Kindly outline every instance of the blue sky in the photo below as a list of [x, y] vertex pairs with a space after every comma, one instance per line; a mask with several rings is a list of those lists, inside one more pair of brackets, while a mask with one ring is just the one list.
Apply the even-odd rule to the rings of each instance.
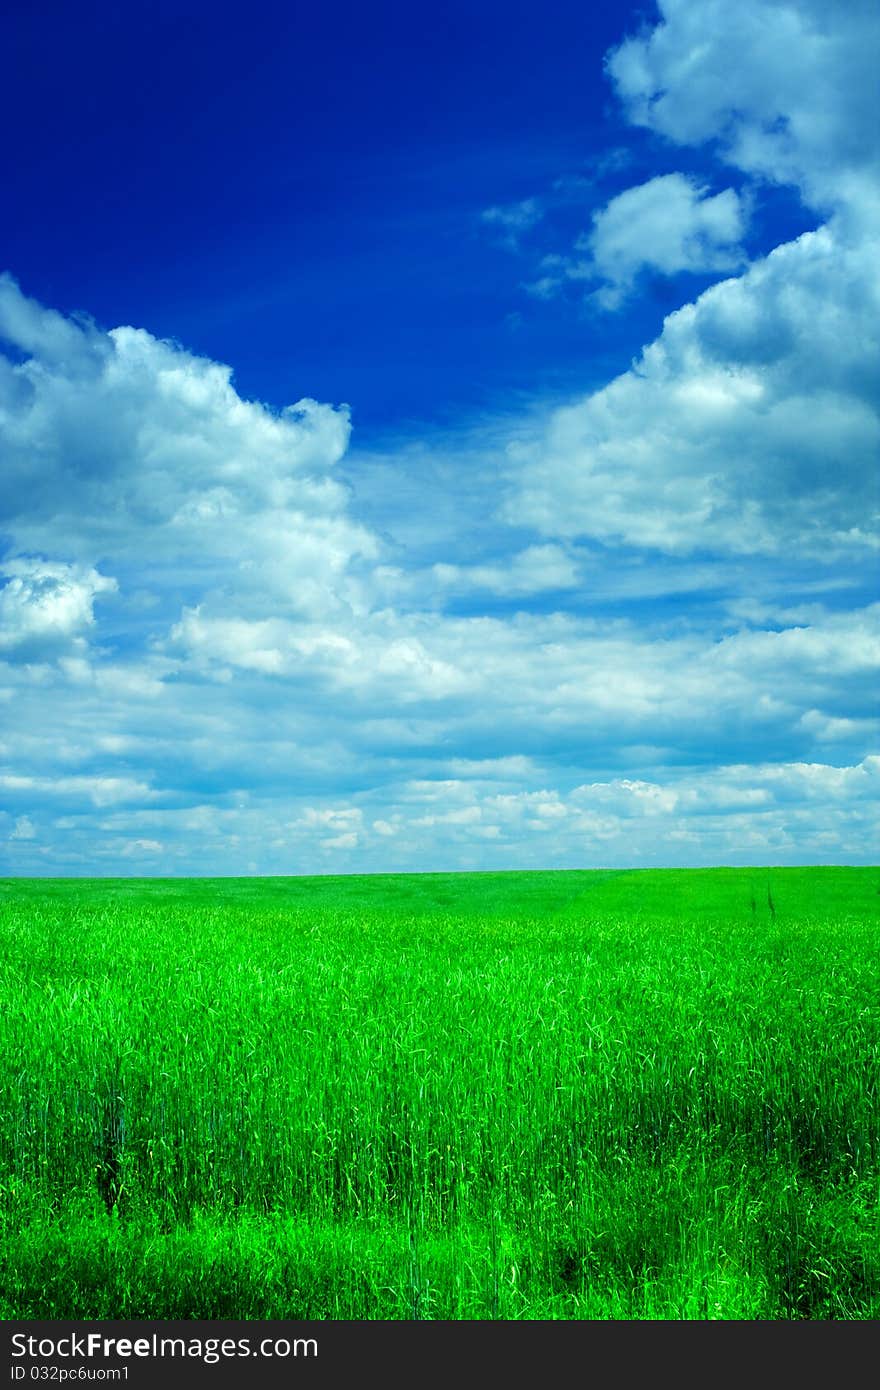
[[878, 189], [875, 6], [804, 0], [664, 0], [662, 6], [450, 3], [431, 14], [393, 3], [213, 7], [193, 4], [12, 6], [1, 23], [8, 68], [0, 99], [9, 141], [0, 198], [0, 702], [0, 845], [6, 874], [288, 873], [670, 864], [874, 862], [877, 850]]

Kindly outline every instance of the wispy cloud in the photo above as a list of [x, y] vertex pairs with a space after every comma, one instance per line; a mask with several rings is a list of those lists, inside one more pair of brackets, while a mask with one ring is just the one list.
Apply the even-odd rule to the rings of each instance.
[[535, 196], [507, 205], [489, 207], [481, 212], [481, 221], [499, 234], [501, 243], [512, 250], [518, 250], [523, 236], [538, 224], [544, 216], [544, 210], [540, 201]]

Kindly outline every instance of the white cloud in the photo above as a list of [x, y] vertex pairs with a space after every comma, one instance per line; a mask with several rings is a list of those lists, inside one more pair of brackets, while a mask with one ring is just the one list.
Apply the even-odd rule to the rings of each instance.
[[[695, 722], [708, 746], [716, 745], [730, 719], [735, 725], [746, 709], [752, 722], [775, 725], [781, 733], [812, 710], [814, 719], [865, 716], [858, 684], [874, 676], [880, 660], [880, 606], [837, 614], [817, 613], [812, 624], [725, 632], [647, 630], [630, 622], [521, 612], [512, 617], [454, 617], [433, 613], [396, 614], [385, 609], [341, 630], [296, 627], [278, 620], [261, 624], [210, 621], [191, 613], [176, 635], [183, 659], [181, 673], [202, 672], [219, 680], [218, 696], [232, 709], [238, 700], [257, 699], [256, 689], [239, 684], [246, 675], [260, 684], [260, 708], [315, 710], [326, 732], [339, 726], [343, 739], [381, 740], [401, 752], [410, 744], [432, 747], [451, 770], [469, 778], [474, 766], [503, 780], [534, 774], [527, 750], [538, 729], [544, 737], [568, 738], [580, 726], [594, 737], [665, 743], [694, 736]], [[471, 748], [503, 745], [496, 758], [461, 758], [463, 729], [471, 728]], [[408, 726], [401, 714], [410, 708], [418, 722]], [[809, 747], [815, 730], [800, 726]], [[265, 682], [275, 682], [277, 695], [266, 693]]]
[[305, 399], [279, 413], [236, 394], [229, 369], [129, 326], [106, 332], [64, 319], [25, 297], [10, 276], [0, 276], [0, 335], [27, 357], [21, 362], [0, 358], [0, 440], [5, 466], [0, 502], [3, 524], [18, 551], [92, 561], [95, 554], [112, 557], [119, 576], [137, 551], [150, 554], [149, 590], [191, 584], [223, 591], [234, 585], [239, 603], [311, 613], [358, 602], [358, 588], [347, 572], [354, 557], [375, 555], [376, 539], [347, 516], [348, 492], [329, 474], [348, 444], [349, 413]]
[[502, 514], [515, 525], [533, 525], [550, 538], [582, 536], [681, 553], [708, 550], [746, 554], [859, 550], [876, 543], [878, 420], [872, 380], [877, 356], [876, 324], [880, 315], [880, 243], [874, 238], [849, 242], [839, 226], [827, 227], [780, 248], [736, 280], [723, 281], [666, 319], [663, 332], [629, 371], [581, 403], [553, 411], [532, 440], [517, 439], [509, 448], [511, 491]]
[[433, 588], [457, 592], [483, 590], [505, 598], [575, 588], [579, 581], [578, 569], [571, 556], [560, 546], [553, 544], [531, 546], [515, 555], [503, 564], [467, 566], [440, 562], [434, 565], [429, 573]]
[[838, 742], [861, 738], [864, 734], [864, 729], [861, 721], [844, 717], [825, 716], [820, 710], [811, 709], [804, 713], [798, 721], [798, 727], [811, 734], [818, 743]]
[[306, 807], [294, 827], [304, 826], [310, 828], [314, 827], [327, 828], [349, 832], [361, 825], [362, 819], [362, 812], [356, 808], [324, 808]]
[[533, 281], [523, 282], [522, 288], [533, 298], [544, 301], [553, 299], [558, 293], [563, 283], [563, 277], [558, 274], [553, 275], [544, 275]]
[[105, 776], [64, 776], [53, 778], [10, 773], [0, 775], [0, 787], [8, 794], [46, 797], [50, 799], [71, 797], [81, 801], [87, 800], [97, 807], [104, 807], [127, 802], [142, 802], [154, 799], [159, 794], [146, 783], [132, 778]]
[[320, 852], [358, 855], [352, 864], [361, 869], [456, 867], [475, 862], [490, 867], [589, 866], [678, 863], [868, 862], [880, 825], [880, 757], [868, 757], [858, 764], [775, 762], [664, 769], [651, 778], [617, 777], [558, 787], [545, 783], [535, 789], [498, 794], [489, 784], [423, 779], [358, 794], [357, 804], [338, 802], [331, 807], [304, 807], [296, 822], [283, 821], [284, 802], [257, 796], [238, 806], [115, 808], [97, 824], [83, 812], [54, 823], [73, 866], [80, 854], [85, 871], [95, 855], [108, 862], [155, 864], [157, 854], [191, 872], [204, 854], [256, 863], [259, 872], [312, 872]]
[[118, 849], [118, 853], [125, 858], [134, 858], [151, 857], [162, 853], [163, 845], [160, 841], [145, 838], [126, 840], [122, 842]]
[[631, 290], [640, 271], [646, 268], [669, 277], [682, 271], [699, 273], [734, 270], [746, 260], [740, 244], [745, 230], [745, 209], [736, 191], [729, 188], [714, 195], [695, 179], [679, 173], [664, 174], [619, 194], [593, 216], [593, 229], [578, 245], [591, 256], [587, 268], [597, 278], [607, 282], [597, 293], [598, 302], [605, 308], [617, 308]]
[[502, 243], [512, 250], [518, 249], [522, 234], [533, 228], [543, 217], [544, 211], [537, 199], [529, 198], [524, 200], [505, 205], [489, 207], [482, 212], [481, 219], [484, 223], [502, 232]]
[[[469, 851], [501, 855], [500, 862], [537, 863], [560, 862], [586, 865], [680, 862], [683, 851], [688, 862], [802, 862], [831, 853], [847, 859], [847, 838], [854, 835], [863, 846], [876, 830], [880, 811], [880, 758], [870, 757], [855, 765], [772, 763], [669, 770], [662, 780], [619, 778], [577, 785], [567, 792], [550, 787], [504, 794], [448, 779], [406, 783], [389, 802], [389, 816], [372, 822], [370, 827], [378, 853], [399, 856], [401, 863], [461, 862]], [[319, 841], [321, 848], [355, 849], [356, 833], [351, 830]]]
[[798, 186], [808, 203], [826, 210], [866, 195], [866, 178], [876, 178], [877, 160], [876, 56], [880, 45], [880, 13], [872, 0], [849, 0], [844, 4], [829, 4], [827, 0], [713, 0], [657, 0], [662, 22], [624, 41], [608, 56], [608, 69], [631, 120], [682, 146], [716, 141], [726, 161], [747, 173]]
[[29, 657], [64, 647], [94, 625], [93, 602], [99, 594], [116, 591], [116, 579], [98, 573], [95, 569], [34, 559], [16, 559], [0, 564], [0, 573], [8, 576], [6, 585], [0, 590], [0, 652], [17, 650]]
[[337, 836], [325, 838], [320, 840], [320, 846], [325, 849], [338, 850], [348, 850], [356, 848], [358, 843], [358, 835], [353, 832], [346, 832]]
[[533, 778], [538, 770], [531, 759], [518, 755], [491, 759], [477, 759], [457, 758], [450, 760], [449, 771], [454, 774], [456, 779], [467, 778], [476, 778], [492, 782], [521, 782]]
[[[160, 868], [199, 873], [244, 864], [280, 874], [326, 868], [495, 867], [732, 860], [866, 859], [876, 854], [878, 616], [864, 598], [865, 556], [876, 539], [878, 245], [859, 97], [841, 89], [858, 81], [867, 10], [858, 2], [839, 19], [808, 4], [720, 5], [667, 3], [664, 25], [621, 47], [610, 68], [634, 116], [665, 138], [715, 146], [746, 176], [791, 180], [830, 220], [671, 315], [630, 371], [579, 401], [463, 430], [433, 451], [422, 442], [355, 459], [344, 487], [336, 467], [348, 443], [348, 413], [308, 400], [281, 414], [237, 395], [228, 369], [130, 327], [107, 332], [43, 309], [0, 278], [0, 326], [15, 350], [0, 362], [0, 506], [11, 553], [2, 592], [4, 739], [0, 785], [10, 806], [4, 841], [18, 871]], [[597, 216], [585, 261], [545, 260], [548, 296], [570, 277], [602, 277], [610, 295], [629, 293], [645, 266], [659, 272], [736, 269], [744, 207], [724, 179], [670, 175], [625, 191]], [[535, 224], [542, 205], [525, 203], [490, 214], [486, 223], [515, 238]], [[827, 102], [837, 163], [807, 106]], [[788, 53], [755, 50], [760, 35], [791, 39]], [[499, 533], [497, 506], [514, 529]]]
[[439, 814], [434, 813], [413, 819], [412, 824], [416, 826], [459, 825], [473, 825], [481, 820], [482, 814], [480, 807], [476, 806], [468, 806], [447, 811]]
[[[547, 539], [579, 536], [678, 553], [852, 555], [877, 545], [878, 495], [876, 461], [880, 444], [876, 389], [880, 308], [880, 197], [874, 65], [880, 32], [878, 7], [863, 0], [841, 6], [818, 0], [661, 0], [660, 22], [627, 39], [608, 56], [608, 70], [630, 119], [677, 145], [706, 146], [755, 184], [766, 181], [790, 184], [829, 221], [670, 315], [658, 340], [646, 347], [632, 369], [579, 404], [551, 412], [531, 440], [518, 439], [509, 449], [511, 490], [502, 515], [515, 526], [534, 525]], [[532, 288], [550, 296], [567, 277], [604, 277], [599, 297], [610, 308], [630, 293], [643, 266], [665, 273], [740, 269], [744, 202], [732, 188], [711, 196], [703, 182], [675, 172], [622, 192], [600, 211], [584, 244], [589, 258], [544, 257], [548, 274]]]
[[282, 618], [251, 622], [241, 619], [212, 618], [198, 610], [185, 610], [182, 620], [172, 628], [170, 650], [179, 649], [189, 662], [226, 680], [232, 668], [322, 684], [338, 691], [362, 692], [403, 705], [418, 700], [438, 701], [471, 690], [472, 678], [453, 662], [444, 658], [422, 638], [416, 627], [387, 610], [342, 628], [325, 628], [312, 625], [296, 625]]
[[13, 830], [10, 835], [10, 839], [15, 840], [33, 840], [36, 836], [36, 831], [30, 818], [27, 815], [16, 818]]

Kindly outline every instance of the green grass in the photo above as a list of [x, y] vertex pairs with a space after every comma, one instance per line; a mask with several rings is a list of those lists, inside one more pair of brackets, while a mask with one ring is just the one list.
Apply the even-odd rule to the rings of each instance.
[[255, 880], [5, 880], [0, 889], [0, 1316], [38, 1318], [860, 1318], [880, 1316], [877, 938], [880, 874], [874, 869], [812, 869], [470, 874]]

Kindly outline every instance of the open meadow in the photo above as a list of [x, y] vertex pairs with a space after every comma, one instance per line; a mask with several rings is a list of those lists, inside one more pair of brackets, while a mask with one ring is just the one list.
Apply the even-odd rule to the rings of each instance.
[[455, 874], [218, 880], [4, 880], [0, 886], [0, 1314], [5, 1318], [585, 1319], [854, 1318], [880, 1317], [878, 870], [856, 868]]

